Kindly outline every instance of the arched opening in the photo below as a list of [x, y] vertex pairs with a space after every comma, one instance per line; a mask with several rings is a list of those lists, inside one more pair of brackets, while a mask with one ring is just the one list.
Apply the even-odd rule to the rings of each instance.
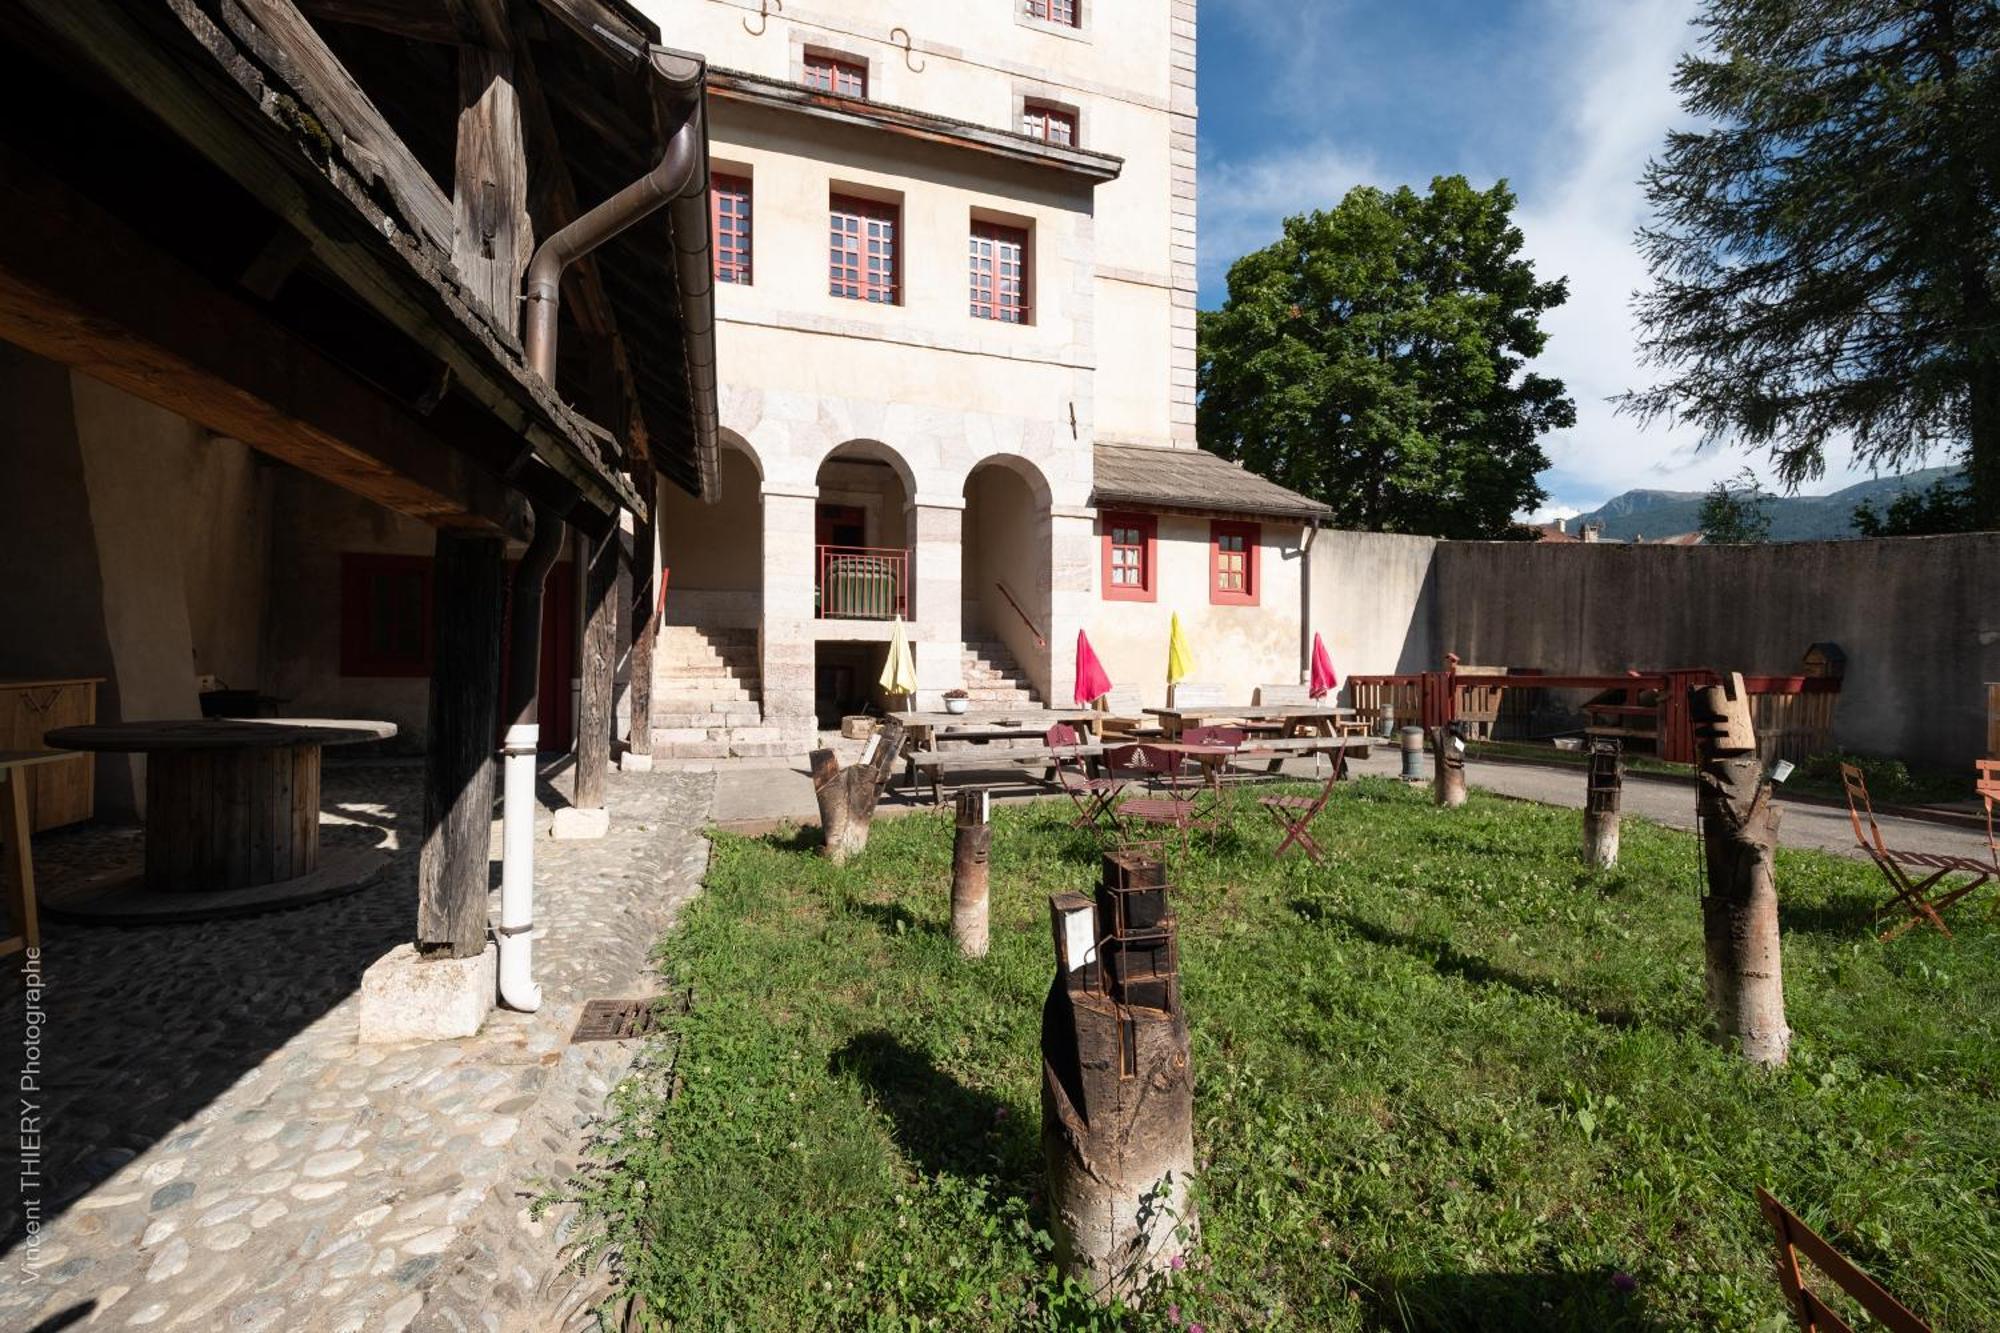
[[1052, 616], [1050, 490], [1040, 471], [1024, 459], [1003, 455], [981, 461], [965, 480], [961, 556], [962, 621], [968, 652], [968, 690], [990, 693], [993, 703], [1025, 702], [1018, 693], [1025, 688], [1035, 699], [1049, 699], [1051, 650], [1048, 638]]
[[912, 565], [908, 514], [913, 492], [906, 466], [894, 452], [873, 441], [851, 441], [832, 450], [818, 468], [814, 540], [815, 615], [821, 620], [887, 620], [911, 616]]
[[663, 624], [707, 628], [755, 630], [761, 618], [763, 533], [761, 472], [752, 449], [741, 437], [726, 431], [720, 433], [721, 501], [710, 505], [674, 486], [663, 487], [658, 516], [662, 566]]

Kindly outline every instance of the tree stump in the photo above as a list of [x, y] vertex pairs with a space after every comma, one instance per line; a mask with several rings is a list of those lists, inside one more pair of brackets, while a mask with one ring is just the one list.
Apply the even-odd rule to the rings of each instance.
[[1196, 1230], [1191, 1201], [1193, 1101], [1188, 1032], [1180, 1000], [1174, 918], [1168, 913], [1162, 866], [1148, 854], [1107, 854], [1096, 902], [1077, 894], [1055, 895], [1050, 902], [1057, 968], [1043, 1011], [1042, 1139], [1051, 1219], [1059, 1267], [1102, 1299], [1134, 1296], [1187, 1249]]
[[957, 793], [951, 900], [951, 933], [963, 956], [970, 958], [984, 958], [989, 948], [989, 859], [992, 828], [988, 821], [990, 797], [987, 791], [967, 789]]
[[1617, 737], [1600, 737], [1592, 739], [1587, 770], [1586, 803], [1583, 824], [1582, 861], [1589, 866], [1605, 869], [1615, 868], [1619, 856], [1622, 795], [1622, 743]]
[[1729, 685], [1690, 689], [1690, 714], [1700, 759], [1698, 817], [1702, 832], [1706, 886], [1702, 901], [1707, 1002], [1715, 1037], [1758, 1065], [1777, 1066], [1787, 1062], [1791, 1034], [1785, 1019], [1778, 910], [1773, 865], [1778, 819], [1770, 784], [1764, 780], [1741, 674], [1732, 673]]
[[1433, 732], [1434, 756], [1433, 790], [1435, 803], [1442, 808], [1460, 808], [1467, 800], [1465, 764], [1466, 748], [1461, 729], [1455, 724], [1448, 727], [1439, 727]]
[[906, 727], [894, 718], [886, 720], [865, 747], [860, 761], [851, 768], [841, 770], [837, 753], [830, 749], [815, 750], [811, 757], [811, 771], [823, 832], [823, 855], [838, 866], [865, 850], [874, 809], [900, 758]]

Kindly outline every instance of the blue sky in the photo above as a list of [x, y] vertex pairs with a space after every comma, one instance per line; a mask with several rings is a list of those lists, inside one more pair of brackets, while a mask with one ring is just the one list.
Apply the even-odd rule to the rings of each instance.
[[[1354, 184], [1425, 186], [1436, 174], [1463, 173], [1481, 188], [1504, 176], [1520, 198], [1517, 216], [1539, 274], [1570, 277], [1570, 302], [1546, 321], [1552, 339], [1539, 368], [1564, 379], [1577, 403], [1579, 425], [1545, 441], [1553, 465], [1542, 477], [1552, 513], [1583, 511], [1628, 488], [1699, 490], [1751, 463], [1769, 480], [1763, 461], [1726, 448], [1695, 452], [1691, 434], [1618, 416], [1604, 399], [1647, 379], [1635, 353], [1630, 297], [1647, 279], [1631, 237], [1647, 213], [1637, 179], [1671, 124], [1684, 123], [1670, 85], [1674, 61], [1691, 40], [1692, 0], [1204, 0], [1200, 6], [1200, 274], [1204, 307], [1221, 303], [1229, 261], [1274, 239], [1286, 214], [1332, 205]], [[1832, 490], [1866, 473], [1833, 465], [1808, 491]]]

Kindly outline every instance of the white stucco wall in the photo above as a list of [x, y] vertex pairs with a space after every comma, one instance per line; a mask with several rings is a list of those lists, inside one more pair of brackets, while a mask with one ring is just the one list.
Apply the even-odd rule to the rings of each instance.
[[[1170, 618], [1177, 611], [1196, 660], [1190, 681], [1221, 686], [1231, 700], [1247, 703], [1259, 685], [1299, 683], [1304, 664], [1299, 641], [1303, 564], [1300, 545], [1304, 530], [1296, 524], [1265, 522], [1260, 530], [1259, 573], [1262, 584], [1257, 607], [1210, 603], [1209, 518], [1161, 514], [1157, 518], [1157, 599], [1152, 602], [1104, 600], [1099, 593], [1084, 621], [1086, 630], [1115, 687], [1137, 687], [1145, 707], [1166, 704], [1166, 665]], [[1073, 638], [1064, 650], [1073, 656]]]

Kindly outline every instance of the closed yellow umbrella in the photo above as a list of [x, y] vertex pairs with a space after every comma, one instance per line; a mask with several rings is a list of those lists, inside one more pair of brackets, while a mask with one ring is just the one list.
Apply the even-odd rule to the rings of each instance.
[[1167, 683], [1172, 686], [1191, 675], [1194, 669], [1194, 658], [1180, 623], [1177, 611], [1171, 615], [1167, 670]]
[[895, 623], [886, 663], [878, 683], [883, 690], [892, 695], [914, 696], [917, 686], [913, 655], [907, 640], [903, 621], [899, 616]]

